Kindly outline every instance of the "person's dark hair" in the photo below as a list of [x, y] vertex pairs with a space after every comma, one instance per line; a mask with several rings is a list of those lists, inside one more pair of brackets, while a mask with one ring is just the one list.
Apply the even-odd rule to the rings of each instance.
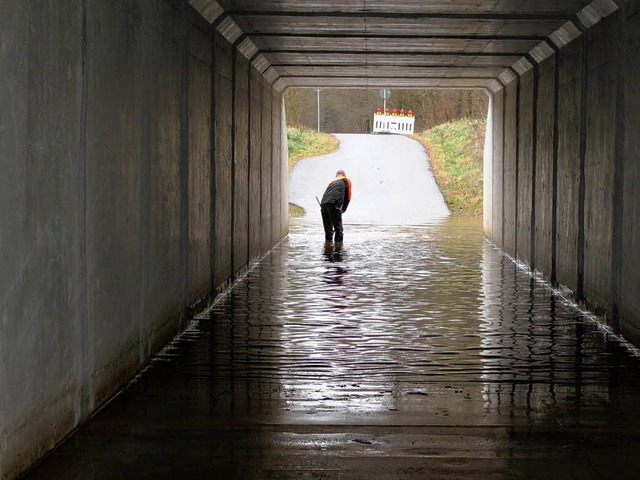
[[343, 170], [339, 170], [336, 172], [336, 176], [337, 176], [341, 175], [346, 176], [345, 172]]

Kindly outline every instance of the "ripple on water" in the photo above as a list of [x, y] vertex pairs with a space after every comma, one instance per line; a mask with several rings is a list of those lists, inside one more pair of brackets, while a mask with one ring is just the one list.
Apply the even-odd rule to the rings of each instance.
[[[598, 397], [610, 388], [612, 375], [623, 375], [626, 388], [635, 388], [640, 384], [636, 361], [614, 339], [606, 338], [569, 303], [553, 295], [547, 287], [536, 283], [483, 239], [479, 219], [448, 218], [422, 226], [347, 226], [346, 243], [342, 249], [324, 246], [318, 224], [302, 221], [292, 227], [289, 238], [227, 298], [209, 313], [214, 331], [222, 349], [230, 334], [221, 331], [233, 329], [234, 354], [217, 367], [224, 371], [240, 371], [254, 382], [278, 381], [284, 388], [300, 392], [322, 383], [317, 395], [301, 395], [287, 398], [287, 408], [307, 408], [308, 401], [316, 401], [315, 408], [322, 408], [322, 396], [332, 397], [330, 407], [354, 410], [385, 409], [407, 397], [396, 392], [419, 389], [439, 391], [445, 402], [454, 397], [441, 394], [442, 384], [468, 385], [470, 395], [489, 400], [478, 409], [490, 411], [503, 389], [512, 389], [528, 398], [524, 412], [549, 413], [548, 404], [559, 405], [558, 388], [571, 398], [577, 391]], [[335, 397], [340, 382], [358, 382], [397, 393], [386, 395], [388, 402], [372, 401], [368, 394]], [[531, 401], [535, 390], [535, 406]]]

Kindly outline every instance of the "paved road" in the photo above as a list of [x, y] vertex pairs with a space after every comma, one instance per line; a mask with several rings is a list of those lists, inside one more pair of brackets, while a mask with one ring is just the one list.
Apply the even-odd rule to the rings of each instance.
[[290, 174], [290, 201], [304, 208], [308, 213], [309, 220], [320, 220], [319, 210], [315, 196], [321, 197], [327, 184], [333, 179], [338, 169], [344, 169], [353, 184], [353, 200], [344, 218], [345, 225], [354, 224], [422, 224], [448, 216], [449, 211], [430, 171], [427, 156], [422, 146], [416, 141], [403, 136], [387, 135], [337, 134], [341, 146], [336, 153], [306, 159], [298, 162]]

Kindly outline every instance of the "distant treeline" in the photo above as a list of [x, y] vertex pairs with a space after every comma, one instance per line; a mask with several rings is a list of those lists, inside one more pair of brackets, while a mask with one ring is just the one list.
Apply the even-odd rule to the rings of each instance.
[[[462, 118], [481, 119], [486, 117], [488, 102], [484, 93], [472, 90], [416, 90], [392, 89], [391, 98], [387, 100], [387, 107], [391, 109], [396, 108], [413, 109], [416, 118], [415, 131], [419, 132], [447, 122]], [[383, 107], [383, 101], [379, 95], [379, 89], [322, 89], [320, 93], [320, 130], [329, 133], [367, 133], [371, 131], [371, 124], [376, 107]], [[317, 95], [315, 89], [289, 89], [285, 95], [287, 124], [311, 128], [315, 129], [317, 124]]]

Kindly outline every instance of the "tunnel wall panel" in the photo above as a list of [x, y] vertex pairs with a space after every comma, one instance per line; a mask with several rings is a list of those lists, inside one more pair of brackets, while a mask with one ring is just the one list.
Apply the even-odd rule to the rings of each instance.
[[611, 267], [613, 192], [613, 168], [616, 108], [616, 80], [615, 45], [616, 36], [610, 33], [615, 20], [615, 15], [604, 20], [589, 31], [587, 106], [587, 117], [585, 171], [585, 195], [584, 294], [590, 304], [595, 308], [610, 312], [611, 306], [610, 290], [611, 286]]
[[248, 157], [249, 125], [249, 82], [248, 71], [249, 67], [248, 60], [238, 52], [235, 56], [234, 74], [235, 88], [235, 102], [233, 108], [235, 113], [233, 175], [234, 173], [234, 207], [233, 256], [234, 260], [233, 271], [237, 272], [244, 269], [248, 265], [249, 225], [249, 161]]
[[553, 257], [554, 241], [552, 237], [553, 231], [553, 214], [554, 204], [553, 200], [554, 164], [555, 72], [555, 55], [548, 58], [539, 65], [539, 90], [536, 108], [537, 119], [536, 152], [537, 157], [535, 175], [535, 250], [535, 269], [541, 271], [551, 273], [553, 268]]
[[212, 220], [210, 216], [211, 206], [211, 140], [210, 133], [211, 111], [210, 107], [211, 97], [211, 65], [210, 38], [199, 30], [193, 29], [190, 36], [190, 45], [188, 88], [188, 120], [189, 132], [188, 143], [189, 149], [188, 170], [189, 246], [189, 279], [190, 303], [196, 302], [206, 296], [211, 289], [211, 267], [209, 258]]
[[282, 238], [288, 233], [288, 196], [284, 194], [288, 191], [288, 173], [286, 127], [286, 120], [284, 106], [284, 99], [282, 94], [278, 92], [274, 92], [272, 109], [273, 115], [273, 141], [274, 183], [273, 187], [275, 195], [274, 208], [274, 227], [275, 225], [274, 239]]
[[75, 404], [90, 398], [83, 390], [83, 381], [89, 380], [78, 351], [87, 339], [82, 324], [86, 314], [86, 303], [77, 300], [85, 297], [83, 254], [79, 247], [84, 244], [84, 163], [82, 159], [82, 88], [81, 49], [82, 17], [79, 2], [45, 3], [34, 9], [20, 0], [3, 2], [0, 18], [0, 74], [3, 80], [0, 93], [0, 252], [0, 393], [0, 479], [22, 470], [58, 441], [79, 419]]
[[[271, 195], [270, 188], [286, 186], [280, 149], [272, 152], [272, 98], [278, 97], [271, 84], [258, 75], [252, 80], [259, 94], [252, 110], [252, 159], [248, 160], [249, 124], [247, 59], [238, 57], [245, 80], [239, 89], [245, 97], [231, 98], [231, 45], [218, 34], [214, 49], [209, 26], [182, 2], [119, 0], [96, 0], [41, 3], [6, 1], [0, 19], [0, 72], [5, 88], [0, 89], [0, 283], [0, 392], [0, 478], [12, 478], [26, 469], [105, 403], [151, 356], [186, 325], [189, 305], [222, 289], [236, 273], [246, 269], [250, 250], [256, 258], [282, 238], [283, 228], [264, 236], [259, 228], [272, 227], [275, 211], [282, 227], [283, 202], [286, 194]], [[231, 148], [232, 108], [244, 101], [244, 120], [235, 123], [236, 171], [239, 180], [237, 220], [245, 219], [244, 238], [234, 270], [231, 266], [232, 215]], [[257, 236], [249, 243], [249, 209]], [[258, 189], [250, 198], [249, 178]], [[269, 118], [267, 131], [261, 123]]]
[[625, 79], [624, 85], [625, 105], [624, 115], [625, 127], [624, 135], [623, 192], [623, 207], [621, 241], [621, 255], [622, 259], [620, 277], [620, 327], [623, 334], [637, 345], [640, 345], [640, 278], [640, 187], [640, 134], [640, 94], [637, 83], [640, 76], [640, 2], [635, 2], [630, 9], [627, 30], [627, 45], [626, 56], [623, 60]]
[[281, 212], [280, 216], [281, 220], [281, 227], [279, 239], [285, 237], [289, 231], [289, 211], [288, 202], [289, 180], [287, 125], [286, 116], [284, 94], [278, 93], [280, 105], [280, 137], [278, 143], [279, 149], [277, 158], [279, 162], [279, 171], [281, 172], [280, 195], [280, 201], [279, 201]]
[[[139, 108], [142, 91], [141, 79], [136, 73], [137, 54], [143, 40], [139, 23], [133, 11], [127, 9], [125, 2], [89, 2], [88, 6], [95, 14], [87, 18], [87, 35], [89, 40], [87, 49], [86, 110], [86, 219], [87, 318], [91, 319], [84, 349], [86, 355], [92, 359], [90, 386], [93, 394], [87, 409], [93, 403], [100, 405], [114, 390], [114, 386], [139, 368], [140, 356], [140, 331], [148, 329], [141, 299], [147, 294], [143, 289], [143, 275], [145, 270], [140, 253], [143, 241], [142, 188], [148, 185], [146, 178], [143, 184], [143, 160], [148, 161], [141, 151], [141, 112]], [[115, 319], [136, 319], [132, 322], [123, 322], [115, 329], [111, 323]], [[113, 351], [117, 352], [118, 362], [113, 362]]]
[[272, 243], [272, 234], [273, 230], [272, 221], [272, 201], [273, 197], [272, 192], [272, 175], [273, 167], [271, 141], [272, 141], [272, 118], [271, 114], [272, 102], [272, 92], [267, 81], [263, 79], [262, 102], [262, 174], [262, 205], [261, 209], [262, 221], [262, 243], [263, 253], [268, 252]]
[[215, 256], [216, 260], [215, 283], [219, 291], [228, 285], [231, 278], [232, 238], [233, 195], [232, 186], [232, 110], [233, 106], [232, 71], [232, 54], [231, 47], [221, 35], [216, 34], [215, 69], [216, 73], [215, 84], [215, 185], [216, 195], [214, 224], [215, 228]]
[[502, 239], [502, 232], [503, 210], [502, 202], [503, 198], [503, 157], [504, 135], [504, 113], [505, 91], [504, 88], [493, 94], [493, 140], [492, 144], [493, 148], [492, 161], [492, 185], [491, 190], [492, 194], [491, 205], [492, 203], [491, 216], [491, 240], [499, 246], [503, 248]]
[[578, 242], [579, 220], [578, 216], [580, 171], [580, 131], [582, 107], [581, 101], [583, 84], [582, 69], [583, 41], [579, 38], [560, 51], [560, 59], [558, 97], [558, 162], [557, 171], [558, 185], [556, 246], [557, 244], [557, 261], [556, 265], [557, 281], [574, 292], [578, 291]]
[[493, 204], [492, 181], [494, 173], [493, 170], [493, 163], [495, 155], [493, 144], [495, 133], [494, 135], [495, 116], [494, 112], [495, 104], [495, 96], [493, 92], [488, 91], [488, 107], [484, 142], [483, 153], [483, 204], [482, 208], [483, 220], [483, 232], [488, 238], [493, 238], [492, 227], [493, 223], [492, 216]]
[[504, 156], [502, 168], [503, 181], [502, 192], [503, 196], [502, 200], [503, 216], [503, 234], [504, 248], [508, 251], [516, 251], [516, 239], [517, 227], [516, 222], [517, 214], [516, 210], [517, 206], [517, 138], [516, 134], [518, 103], [518, 88], [517, 81], [513, 81], [505, 86], [504, 125], [504, 130], [505, 134], [504, 143]]
[[148, 219], [149, 234], [147, 248], [147, 289], [145, 293], [147, 300], [147, 314], [150, 321], [150, 340], [151, 350], [155, 351], [167, 342], [177, 331], [176, 318], [180, 315], [181, 301], [181, 263], [182, 257], [180, 249], [181, 231], [180, 155], [181, 89], [181, 64], [184, 46], [180, 45], [179, 18], [177, 9], [163, 3], [161, 13], [151, 27], [149, 42], [150, 50], [150, 77], [149, 88], [151, 97], [150, 128], [149, 204]]
[[251, 106], [249, 113], [250, 117], [250, 152], [249, 159], [250, 163], [249, 170], [250, 179], [249, 184], [249, 226], [250, 230], [249, 241], [249, 261], [253, 260], [259, 257], [262, 249], [261, 240], [262, 217], [261, 213], [262, 191], [262, 106], [262, 78], [259, 73], [254, 67], [249, 68], [250, 76]]
[[518, 143], [518, 164], [517, 173], [518, 177], [517, 198], [517, 238], [516, 253], [518, 259], [530, 265], [532, 257], [531, 232], [531, 218], [533, 211], [534, 165], [533, 157], [534, 153], [533, 142], [536, 135], [533, 131], [535, 110], [534, 87], [534, 69], [530, 69], [521, 76], [520, 83]]
[[281, 199], [280, 185], [282, 173], [279, 168], [278, 156], [280, 152], [279, 144], [280, 140], [280, 121], [281, 117], [280, 104], [280, 96], [274, 93], [272, 96], [271, 119], [271, 156], [273, 164], [271, 183], [272, 200], [271, 207], [271, 227], [272, 243], [279, 237], [281, 230], [281, 211], [279, 203]]

